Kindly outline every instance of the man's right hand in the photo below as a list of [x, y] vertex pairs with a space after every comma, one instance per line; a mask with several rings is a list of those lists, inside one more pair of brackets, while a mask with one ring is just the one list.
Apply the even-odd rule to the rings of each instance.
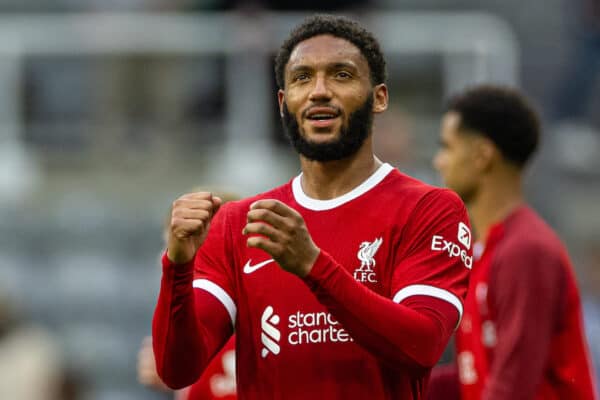
[[183, 195], [173, 202], [170, 222], [167, 255], [170, 261], [176, 264], [185, 264], [192, 261], [198, 249], [205, 239], [209, 229], [210, 222], [222, 203], [222, 200], [208, 192], [198, 192]]

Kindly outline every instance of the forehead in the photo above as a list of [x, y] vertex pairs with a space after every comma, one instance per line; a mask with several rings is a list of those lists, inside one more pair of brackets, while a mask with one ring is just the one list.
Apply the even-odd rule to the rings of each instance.
[[461, 117], [459, 113], [453, 111], [449, 111], [443, 115], [441, 125], [441, 134], [443, 138], [449, 140], [453, 139], [457, 139], [457, 137], [461, 127]]
[[312, 66], [325, 65], [333, 63], [353, 63], [359, 68], [368, 68], [368, 63], [358, 47], [344, 39], [330, 35], [318, 35], [298, 43], [291, 54], [287, 65], [287, 69], [293, 66], [302, 65]]
[[466, 129], [462, 126], [462, 122], [460, 113], [453, 111], [449, 111], [443, 115], [441, 126], [441, 140], [448, 145], [461, 147], [465, 146], [469, 146], [479, 139], [481, 136], [473, 131]]

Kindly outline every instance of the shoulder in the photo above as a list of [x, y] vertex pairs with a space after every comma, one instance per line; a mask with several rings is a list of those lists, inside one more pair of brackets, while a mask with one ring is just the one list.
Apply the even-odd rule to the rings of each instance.
[[524, 304], [531, 304], [538, 308], [542, 305], [551, 308], [557, 306], [555, 302], [564, 300], [565, 290], [570, 280], [570, 263], [565, 249], [557, 235], [533, 210], [526, 208], [511, 216], [505, 221], [503, 236], [494, 249], [491, 258], [489, 282], [490, 296], [499, 307], [503, 304], [510, 308], [528, 309]]
[[558, 236], [546, 222], [530, 208], [526, 207], [507, 219], [504, 225], [504, 236], [494, 252], [492, 259], [492, 267], [496, 276], [518, 277], [524, 280], [530, 279], [551, 281], [558, 279], [562, 279], [564, 270], [568, 267], [568, 259], [566, 249]]
[[411, 237], [418, 241], [431, 240], [432, 235], [442, 235], [448, 238], [452, 235], [461, 235], [463, 242], [470, 246], [470, 225], [466, 208], [464, 204], [457, 194], [448, 189], [433, 186], [399, 173], [390, 180], [389, 187], [386, 191], [390, 197], [385, 198], [386, 212], [396, 209], [395, 215], [403, 226], [402, 230], [405, 237]]
[[465, 207], [458, 195], [449, 189], [437, 187], [424, 182], [395, 170], [390, 173], [382, 188], [389, 196], [393, 196], [396, 200], [400, 200], [403, 206], [414, 211], [424, 211], [439, 212], [440, 210], [457, 211], [461, 212], [465, 210]]
[[532, 209], [528, 207], [522, 207], [506, 220], [504, 224], [504, 237], [498, 248], [497, 252], [499, 257], [516, 258], [524, 258], [531, 261], [538, 259], [542, 260], [557, 259], [565, 258], [566, 250], [562, 242], [554, 230]]
[[432, 187], [421, 199], [419, 202], [419, 206], [424, 207], [430, 207], [434, 206], [440, 209], [463, 212], [466, 208], [463, 202], [456, 193], [448, 189], [435, 187]]

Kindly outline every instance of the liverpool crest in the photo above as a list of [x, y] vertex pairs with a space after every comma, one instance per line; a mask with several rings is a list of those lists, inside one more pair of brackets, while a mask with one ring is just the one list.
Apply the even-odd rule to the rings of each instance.
[[369, 282], [373, 283], [377, 282], [376, 275], [373, 268], [376, 264], [375, 255], [382, 243], [382, 238], [380, 237], [371, 242], [365, 241], [360, 244], [357, 256], [361, 263], [361, 266], [354, 271], [354, 279], [360, 282]]

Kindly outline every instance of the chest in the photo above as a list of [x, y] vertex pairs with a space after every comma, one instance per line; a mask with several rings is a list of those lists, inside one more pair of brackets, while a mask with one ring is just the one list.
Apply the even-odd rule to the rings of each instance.
[[[265, 251], [245, 246], [245, 236], [236, 237], [235, 264], [239, 266], [234, 271], [237, 292], [238, 320], [237, 332], [240, 338], [251, 345], [246, 347], [245, 356], [250, 359], [258, 358], [260, 362], [278, 363], [287, 360], [303, 360], [310, 366], [314, 358], [330, 362], [331, 370], [337, 370], [342, 365], [349, 365], [367, 357], [339, 321], [317, 298], [300, 278], [283, 270]], [[393, 266], [397, 261], [400, 232], [393, 223], [375, 218], [351, 218], [345, 215], [315, 214], [304, 215], [306, 225], [314, 242], [321, 250], [326, 252], [357, 282], [382, 295], [389, 297]]]
[[[393, 266], [398, 262], [397, 257], [400, 242], [401, 230], [388, 219], [378, 218], [371, 215], [366, 216], [329, 213], [309, 213], [304, 216], [306, 225], [313, 241], [321, 250], [327, 253], [359, 283], [382, 295], [389, 295], [391, 275], [393, 271]], [[245, 246], [245, 237], [240, 235], [236, 239], [236, 265], [242, 266], [235, 272], [240, 291], [245, 292], [247, 300], [296, 302], [307, 297], [313, 297], [304, 283], [297, 277], [284, 271], [266, 252]]]

